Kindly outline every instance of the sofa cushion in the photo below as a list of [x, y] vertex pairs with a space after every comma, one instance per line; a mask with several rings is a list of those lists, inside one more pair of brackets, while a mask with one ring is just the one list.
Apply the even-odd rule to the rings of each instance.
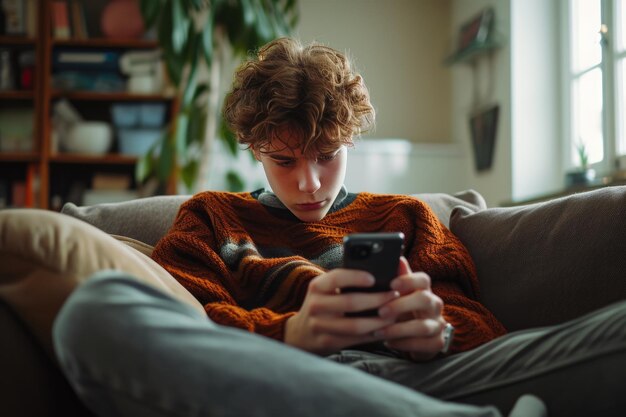
[[482, 301], [503, 323], [509, 330], [514, 330], [563, 322], [615, 301], [626, 298], [626, 257], [623, 252], [626, 247], [626, 186], [605, 188], [526, 206], [488, 209], [476, 212], [465, 208], [456, 208], [451, 217], [451, 229], [467, 247], [476, 264], [481, 287]]
[[474, 212], [480, 211], [487, 208], [485, 199], [475, 190], [471, 189], [459, 192], [451, 195], [443, 193], [428, 193], [414, 194], [412, 195], [429, 205], [433, 212], [446, 227], [449, 227], [451, 214], [454, 208], [459, 207], [464, 207]]
[[0, 344], [0, 389], [2, 401], [0, 407], [2, 416], [35, 416], [39, 417], [68, 416], [75, 416], [88, 417], [93, 415], [83, 406], [56, 364], [44, 350], [32, 335], [28, 327], [23, 324], [21, 319], [0, 299], [0, 329], [2, 329], [2, 340]]
[[[66, 203], [62, 209], [62, 213], [75, 217], [93, 225], [108, 233], [128, 237], [154, 246], [171, 226], [178, 211], [179, 206], [191, 196], [187, 195], [177, 195], [175, 196], [157, 196], [138, 199], [125, 202], [99, 204], [91, 206], [77, 206], [72, 203]], [[486, 204], [484, 198], [474, 190], [466, 190], [453, 195], [441, 193], [431, 193], [413, 194], [419, 199], [428, 204], [443, 224], [448, 226], [451, 212], [454, 207], [461, 206], [476, 211], [486, 208]]]
[[[104, 232], [86, 223], [62, 214], [38, 209], [10, 209], [0, 211], [0, 298], [11, 307], [29, 328], [45, 349], [51, 352], [51, 325], [60, 307], [75, 286], [99, 270], [112, 269], [125, 271], [143, 281], [153, 285], [202, 311], [202, 305], [159, 265], [139, 250], [121, 242]], [[135, 243], [126, 238], [127, 243], [146, 246], [140, 242]]]
[[62, 209], [62, 213], [83, 220], [110, 234], [125, 236], [154, 246], [158, 241], [170, 228], [178, 211], [179, 206], [191, 196], [187, 195], [177, 195], [175, 196], [154, 196], [117, 203], [106, 203], [89, 206], [77, 206], [72, 203], [66, 203]]

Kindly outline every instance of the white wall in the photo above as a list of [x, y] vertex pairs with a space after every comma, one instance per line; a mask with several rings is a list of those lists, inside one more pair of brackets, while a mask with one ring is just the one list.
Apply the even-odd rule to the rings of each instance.
[[[485, 7], [494, 6], [496, 17], [496, 28], [505, 44], [491, 59], [482, 59], [477, 69], [478, 83], [483, 104], [496, 103], [500, 104], [500, 118], [493, 165], [492, 169], [483, 173], [476, 172], [470, 163], [467, 171], [469, 186], [483, 194], [490, 206], [534, 197], [559, 190], [563, 186], [560, 150], [560, 85], [558, 79], [559, 60], [558, 43], [558, 11], [556, 2], [541, 0], [455, 0], [453, 7], [453, 31]], [[467, 68], [453, 68], [453, 136], [472, 156], [467, 117], [471, 113], [472, 97], [472, 72]]]
[[[498, 205], [502, 202], [511, 199], [511, 125], [510, 116], [511, 90], [509, 32], [510, 22], [509, 18], [510, 12], [509, 1], [497, 0], [454, 0], [453, 7], [451, 33], [455, 35], [461, 26], [485, 8], [492, 6], [495, 12], [495, 28], [505, 45], [489, 57], [484, 57], [477, 61], [474, 73], [469, 65], [458, 64], [451, 67], [452, 77], [452, 94], [453, 140], [463, 148], [468, 158], [463, 176], [467, 181], [467, 188], [473, 188], [482, 194], [490, 206]], [[492, 165], [491, 169], [481, 172], [475, 171], [469, 125], [469, 117], [476, 110], [473, 88], [477, 88], [479, 101], [478, 105], [485, 107], [492, 104], [500, 104], [499, 118]]]
[[[350, 192], [367, 191], [381, 193], [392, 193], [407, 194], [431, 192], [443, 192], [452, 193], [468, 188], [463, 180], [465, 155], [457, 144], [418, 144], [402, 139], [362, 139], [357, 141], [356, 146], [348, 150], [348, 165], [345, 184]], [[263, 187], [269, 188], [261, 164], [253, 160], [247, 152], [241, 152], [235, 161], [221, 143], [216, 144], [209, 177], [209, 189], [217, 190], [226, 189], [224, 173], [231, 169], [235, 169], [245, 177], [246, 189], [250, 191]]]
[[365, 137], [392, 138], [402, 138], [418, 142], [451, 142], [451, 75], [441, 63], [448, 52], [447, 28], [450, 24], [450, 0], [299, 0], [300, 22], [295, 34], [304, 42], [318, 41], [350, 54], [369, 88], [372, 102], [377, 111], [377, 129]]
[[556, 2], [541, 0], [512, 0], [511, 5], [511, 19], [512, 121], [512, 200], [519, 200], [533, 197], [562, 189], [563, 185], [561, 146], [559, 99], [560, 84], [558, 76], [560, 54], [558, 48], [559, 31], [558, 26], [559, 19]]
[[[373, 101], [378, 110], [376, 131], [370, 134], [351, 151], [346, 183], [352, 191], [415, 193], [420, 192], [452, 192], [472, 188], [481, 193], [491, 207], [559, 189], [562, 184], [559, 151], [560, 127], [557, 41], [558, 37], [556, 2], [540, 0], [419, 0], [300, 0], [301, 22], [296, 35], [304, 41], [317, 40], [351, 54], [369, 86]], [[444, 67], [441, 58], [450, 52], [450, 39], [455, 39], [460, 26], [488, 6], [494, 7], [496, 18], [495, 27], [505, 45], [489, 58], [479, 60], [475, 72], [466, 64]], [[474, 110], [474, 85], [478, 88], [480, 102], [484, 105], [500, 104], [500, 116], [492, 169], [479, 173], [475, 171], [468, 119]], [[262, 170], [244, 156], [242, 172], [249, 177], [247, 188], [264, 185]], [[214, 171], [233, 165], [226, 155], [217, 153]], [[222, 188], [219, 172], [211, 178], [212, 188]], [[441, 24], [446, 24], [445, 34], [436, 34]]]

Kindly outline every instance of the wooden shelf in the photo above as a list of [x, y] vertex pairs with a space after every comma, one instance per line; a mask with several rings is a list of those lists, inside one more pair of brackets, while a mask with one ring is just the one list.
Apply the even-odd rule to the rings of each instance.
[[[0, 152], [0, 167], [3, 171], [1, 181], [7, 184], [8, 190], [15, 181], [24, 181], [35, 190], [35, 205], [44, 209], [58, 206], [58, 198], [65, 204], [70, 198], [79, 199], [80, 195], [71, 190], [98, 172], [128, 175], [135, 187], [134, 169], [139, 159], [137, 156], [111, 153], [101, 155], [51, 152], [57, 139], [54, 133], [54, 107], [57, 101], [63, 98], [70, 100], [84, 120], [96, 120], [112, 123], [111, 106], [117, 102], [127, 102], [131, 104], [146, 102], [160, 102], [166, 105], [165, 125], [170, 122], [177, 109], [179, 99], [172, 94], [137, 94], [125, 92], [70, 91], [54, 88], [55, 54], [62, 49], [94, 51], [110, 49], [118, 55], [134, 49], [147, 51], [160, 49], [158, 41], [153, 39], [111, 39], [102, 37], [86, 39], [54, 39], [53, 34], [53, 0], [36, 0], [37, 9], [36, 36], [0, 36], [0, 47], [19, 52], [33, 49], [35, 56], [34, 87], [31, 91], [16, 90], [0, 91], [0, 99], [2, 110], [8, 107], [33, 107], [32, 131], [34, 148], [32, 152]], [[92, 12], [102, 10], [110, 0], [79, 1]], [[94, 29], [99, 23], [99, 13], [87, 18], [86, 25]], [[11, 53], [12, 65], [17, 65], [16, 54]], [[100, 31], [86, 30], [92, 34]], [[81, 204], [80, 200], [73, 203]]]
[[16, 45], [20, 45], [31, 46], [35, 47], [36, 43], [36, 39], [31, 37], [21, 36], [8, 36], [4, 35], [0, 37], [0, 45], [9, 45], [7, 46]]
[[39, 157], [38, 153], [34, 152], [6, 152], [0, 151], [0, 161], [23, 162], [31, 162], [38, 161]]
[[123, 165], [134, 165], [137, 161], [137, 157], [133, 156], [117, 154], [112, 153], [103, 155], [82, 154], [70, 153], [57, 153], [50, 156], [49, 161], [55, 163], [78, 164], [101, 164], [106, 165], [110, 164]]
[[169, 97], [162, 94], [141, 94], [122, 92], [98, 92], [76, 91], [64, 91], [56, 90], [51, 92], [51, 97], [54, 99], [64, 98], [76, 101], [142, 101], [173, 100], [173, 97]]
[[472, 45], [447, 57], [443, 63], [449, 66], [460, 63], [473, 63], [477, 59], [482, 56], [489, 54], [502, 47], [502, 43], [496, 40], [488, 40], [487, 42]]
[[5, 100], [32, 100], [34, 97], [34, 92], [31, 90], [13, 90], [9, 91], [0, 91], [0, 99]]

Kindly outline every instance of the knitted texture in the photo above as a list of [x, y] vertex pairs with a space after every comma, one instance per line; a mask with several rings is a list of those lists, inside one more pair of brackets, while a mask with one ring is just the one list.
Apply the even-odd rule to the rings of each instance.
[[287, 210], [264, 206], [250, 193], [203, 192], [183, 204], [171, 229], [158, 243], [152, 255], [153, 259], [159, 263], [203, 304], [209, 317], [219, 324], [241, 328], [283, 341], [285, 321], [301, 308], [310, 281], [323, 272], [341, 266], [343, 237], [349, 233], [402, 232], [405, 236], [405, 254], [413, 271], [425, 271], [431, 278], [433, 292], [443, 299], [445, 305], [443, 315], [456, 329], [452, 352], [466, 351], [505, 333], [505, 329], [491, 313], [478, 302], [479, 290], [475, 267], [465, 247], [436, 217], [427, 205], [413, 197], [402, 195], [387, 195], [366, 193], [350, 194], [347, 203], [329, 212], [322, 220], [315, 222], [301, 222]]

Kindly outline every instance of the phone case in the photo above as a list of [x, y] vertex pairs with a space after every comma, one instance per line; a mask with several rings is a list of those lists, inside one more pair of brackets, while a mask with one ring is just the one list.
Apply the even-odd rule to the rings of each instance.
[[353, 269], [365, 270], [374, 275], [376, 282], [373, 287], [363, 288], [355, 288], [343, 289], [345, 291], [377, 292], [389, 290], [389, 282], [397, 276], [399, 260], [403, 249], [404, 235], [400, 232], [396, 233], [367, 233], [353, 234], [349, 235], [344, 238], [344, 245], [343, 264], [344, 268]]

